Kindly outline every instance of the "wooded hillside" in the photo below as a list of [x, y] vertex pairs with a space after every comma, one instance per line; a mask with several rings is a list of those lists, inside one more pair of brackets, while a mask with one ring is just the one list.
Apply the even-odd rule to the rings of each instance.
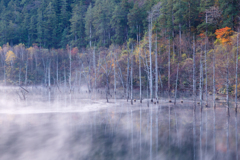
[[188, 91], [194, 94], [198, 93], [201, 95], [205, 93], [216, 92], [227, 94], [237, 94], [238, 72], [239, 31], [240, 1], [236, 0], [159, 0], [10, 0], [1, 0], [0, 9], [0, 36], [1, 72], [3, 84], [28, 85], [44, 84], [49, 86], [61, 84], [72, 89], [80, 86], [83, 81], [87, 84], [89, 91], [97, 87], [114, 88], [123, 88], [128, 97], [133, 89], [139, 89], [141, 98], [141, 90], [150, 89], [150, 98], [157, 97], [162, 91], [177, 94], [176, 90]]

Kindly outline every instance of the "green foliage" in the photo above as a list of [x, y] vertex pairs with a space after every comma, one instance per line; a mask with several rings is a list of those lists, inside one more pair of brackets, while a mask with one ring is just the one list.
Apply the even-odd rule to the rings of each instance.
[[[8, 43], [11, 45], [23, 43], [27, 46], [32, 46], [32, 44], [37, 44], [42, 47], [49, 48], [64, 48], [67, 44], [83, 48], [89, 47], [91, 43], [95, 45], [109, 47], [112, 43], [120, 45], [124, 43], [130, 38], [137, 39], [137, 35], [142, 39], [148, 30], [148, 14], [154, 5], [161, 1], [160, 14], [154, 24], [153, 28], [159, 31], [164, 31], [164, 36], [173, 40], [180, 32], [183, 34], [195, 33], [199, 34], [208, 30], [208, 37], [214, 37], [215, 29], [223, 28], [227, 26], [235, 30], [238, 22], [240, 2], [237, 0], [227, 1], [229, 0], [202, 0], [198, 1], [194, 0], [153, 0], [143, 1], [121, 0], [37, 0], [0, 0], [0, 45]], [[213, 7], [219, 11], [219, 18], [213, 22], [211, 12]], [[206, 12], [208, 12], [209, 20], [206, 24]]]

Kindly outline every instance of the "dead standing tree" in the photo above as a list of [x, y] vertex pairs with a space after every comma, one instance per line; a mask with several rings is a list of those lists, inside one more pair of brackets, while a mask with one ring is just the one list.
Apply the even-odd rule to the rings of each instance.
[[106, 98], [107, 102], [109, 102], [108, 97], [108, 96], [110, 93], [110, 86], [109, 88], [110, 81], [110, 77], [112, 70], [112, 65], [108, 63], [112, 61], [108, 59], [111, 58], [108, 54], [107, 55], [105, 50], [104, 52], [101, 52], [106, 55], [103, 55], [103, 59], [101, 59], [100, 64], [99, 64], [103, 70], [104, 72], [104, 74], [106, 78], [106, 87], [105, 85]]
[[151, 102], [153, 102], [153, 84], [152, 84], [153, 82], [152, 67], [152, 39], [153, 22], [153, 21], [157, 19], [157, 18], [160, 14], [161, 3], [159, 1], [159, 3], [153, 6], [151, 10], [151, 11], [148, 12], [149, 29], [149, 38], [148, 36], [149, 42], [149, 63], [150, 61], [149, 68], [149, 73], [150, 71], [149, 79], [150, 95]]

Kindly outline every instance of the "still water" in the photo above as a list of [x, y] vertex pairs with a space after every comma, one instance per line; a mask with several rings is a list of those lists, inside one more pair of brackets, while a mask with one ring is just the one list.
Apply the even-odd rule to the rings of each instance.
[[[153, 160], [157, 159], [168, 160], [183, 160], [238, 159], [239, 151], [238, 145], [239, 129], [240, 122], [239, 115], [235, 114], [234, 109], [230, 109], [230, 116], [227, 116], [226, 108], [218, 107], [215, 110], [211, 108], [206, 108], [201, 112], [199, 106], [194, 113], [192, 104], [180, 104], [176, 106], [163, 101], [162, 104], [155, 105], [151, 103], [148, 108], [145, 100], [141, 105], [138, 101], [132, 105], [124, 100], [112, 100], [108, 104], [100, 100], [92, 102], [85, 102], [83, 106], [81, 102], [72, 100], [76, 104], [73, 106], [65, 106], [64, 101], [57, 105], [55, 102], [53, 108], [48, 101], [39, 103], [40, 105], [36, 109], [30, 101], [26, 106], [10, 107], [7, 110], [1, 106], [0, 111], [0, 159], [4, 160], [105, 160], [144, 160], [148, 159]], [[89, 109], [92, 105], [95, 109], [93, 110]]]

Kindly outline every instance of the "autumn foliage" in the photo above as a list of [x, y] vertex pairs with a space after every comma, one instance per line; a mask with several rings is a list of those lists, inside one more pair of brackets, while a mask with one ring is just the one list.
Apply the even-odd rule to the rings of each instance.
[[233, 35], [233, 30], [230, 29], [232, 28], [226, 27], [225, 28], [217, 29], [215, 33], [216, 34], [216, 38], [219, 39], [222, 44], [231, 44], [230, 37], [231, 36]]

